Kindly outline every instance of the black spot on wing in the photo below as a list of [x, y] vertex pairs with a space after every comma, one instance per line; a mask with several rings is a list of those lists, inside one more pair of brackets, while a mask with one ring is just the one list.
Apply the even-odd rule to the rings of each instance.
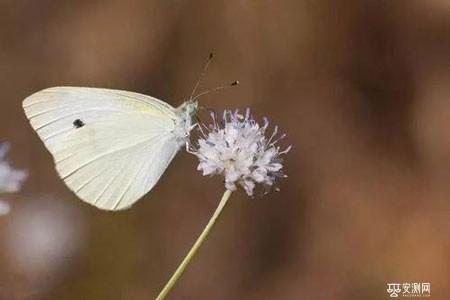
[[73, 121], [73, 124], [75, 128], [80, 128], [84, 126], [85, 124], [82, 120], [78, 119], [77, 119]]

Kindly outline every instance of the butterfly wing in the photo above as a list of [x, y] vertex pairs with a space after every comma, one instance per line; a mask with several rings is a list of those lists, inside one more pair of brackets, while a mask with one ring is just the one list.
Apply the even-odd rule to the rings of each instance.
[[40, 91], [26, 98], [23, 103], [24, 110], [32, 126], [53, 156], [58, 174], [75, 194], [83, 200], [99, 208], [109, 210], [118, 210], [127, 208], [152, 189], [175, 155], [180, 147], [173, 134], [177, 118], [173, 107], [157, 99], [137, 93], [106, 89], [70, 87], [56, 87]]

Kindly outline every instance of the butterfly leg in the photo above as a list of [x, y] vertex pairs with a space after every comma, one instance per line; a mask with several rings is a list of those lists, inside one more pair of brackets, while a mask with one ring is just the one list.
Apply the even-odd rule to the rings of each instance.
[[189, 132], [193, 130], [195, 127], [199, 126], [199, 123], [196, 123], [194, 124], [189, 127]]
[[[191, 153], [189, 154], [193, 154], [195, 155], [196, 153], [190, 149], [190, 142], [188, 137], [190, 136], [187, 133], [187, 140], [185, 144], [186, 146], [186, 152]], [[192, 131], [196, 126], [200, 127], [199, 123], [196, 123], [194, 124], [189, 127], [189, 131], [188, 132]]]
[[189, 154], [194, 154], [195, 156], [196, 152], [191, 150], [190, 147], [190, 142], [188, 141], [186, 141], [186, 152], [191, 153]]

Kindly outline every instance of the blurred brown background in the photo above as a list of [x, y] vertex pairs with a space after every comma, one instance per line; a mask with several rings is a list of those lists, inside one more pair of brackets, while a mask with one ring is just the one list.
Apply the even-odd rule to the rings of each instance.
[[289, 135], [286, 143], [294, 146], [286, 158], [287, 179], [280, 182], [281, 192], [250, 200], [242, 191], [234, 194], [227, 210], [169, 299], [388, 299], [387, 282], [431, 282], [431, 299], [449, 299], [450, 293], [450, 2], [446, 0], [408, 1], [234, 1], [19, 1], [0, 1], [0, 140], [12, 142], [11, 161], [16, 167], [27, 168], [31, 176], [20, 193], [7, 197], [13, 211], [0, 219], [0, 299], [154, 299], [211, 215], [224, 189], [220, 178], [205, 178], [197, 171], [195, 158], [183, 152], [178, 155], [155, 189], [131, 209], [118, 213], [103, 212], [77, 200], [57, 177], [51, 157], [29, 125], [22, 111], [21, 100], [37, 90], [56, 85], [94, 86], [129, 90], [148, 94], [178, 105], [188, 95], [211, 49], [217, 55], [202, 85], [203, 89], [240, 79], [241, 86], [205, 97], [202, 104], [214, 109], [251, 107], [258, 118], [266, 115]]

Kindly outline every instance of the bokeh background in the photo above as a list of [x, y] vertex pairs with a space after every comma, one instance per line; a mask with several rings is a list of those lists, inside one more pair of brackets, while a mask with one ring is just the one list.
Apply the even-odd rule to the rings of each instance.
[[211, 49], [217, 54], [202, 84], [202, 90], [240, 79], [241, 86], [204, 97], [201, 104], [215, 110], [251, 107], [256, 117], [266, 116], [289, 135], [284, 144], [293, 146], [284, 163], [289, 178], [278, 183], [281, 191], [250, 200], [242, 191], [234, 194], [223, 216], [169, 299], [388, 299], [387, 282], [431, 282], [431, 299], [449, 299], [450, 295], [450, 2], [446, 0], [374, 1], [293, 0], [289, 1], [46, 1], [1, 0], [0, 5], [0, 140], [11, 142], [10, 163], [29, 172], [29, 178], [20, 193], [1, 196], [12, 206], [9, 214], [0, 218], [0, 299], [74, 299], [154, 299], [210, 217], [224, 189], [220, 178], [204, 178], [196, 169], [196, 158], [183, 152], [178, 155], [154, 190], [130, 209], [119, 213], [103, 212], [76, 199], [57, 176], [50, 155], [30, 127], [20, 106], [23, 99], [35, 91], [51, 86], [64, 85], [105, 87], [142, 92], [179, 105], [189, 94]]

